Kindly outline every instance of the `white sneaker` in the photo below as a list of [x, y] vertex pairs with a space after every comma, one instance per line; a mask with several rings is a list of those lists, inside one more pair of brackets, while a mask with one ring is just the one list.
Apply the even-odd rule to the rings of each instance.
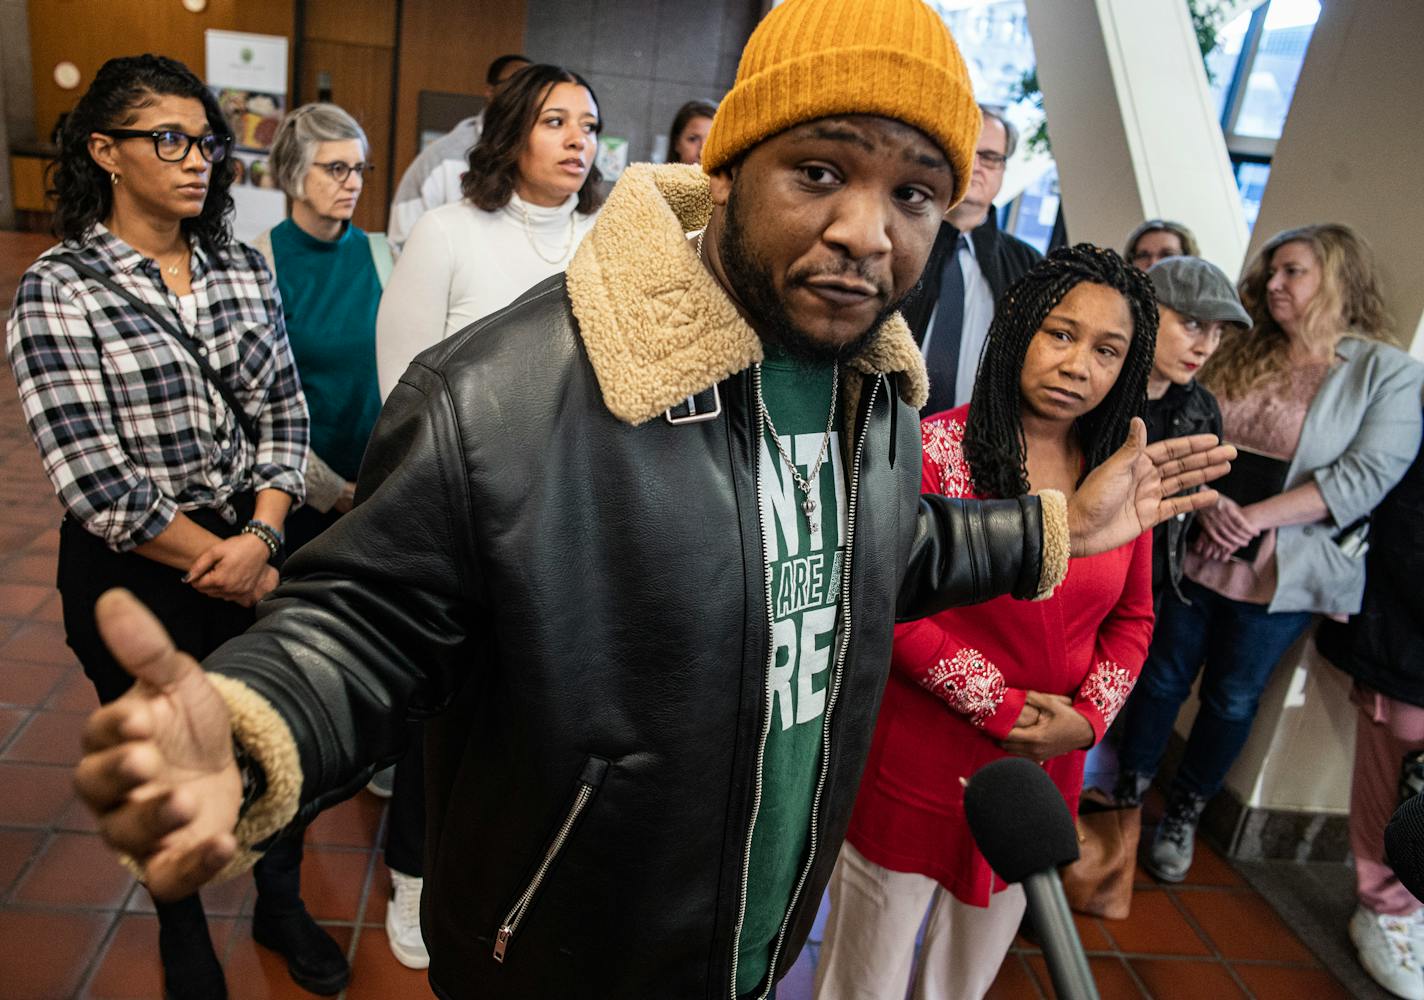
[[[420, 902], [423, 884], [423, 878], [409, 876], [391, 869], [390, 873], [393, 885], [391, 898], [388, 904], [385, 923], [390, 947], [397, 960], [410, 969], [426, 969], [429, 964], [429, 955], [423, 940], [420, 924]], [[1418, 1000], [1424, 1000], [1423, 993]]]
[[1360, 964], [1380, 986], [1392, 994], [1405, 1000], [1424, 1000], [1424, 973], [1415, 952], [1414, 935], [1415, 917], [1377, 914], [1359, 905], [1349, 923], [1349, 935], [1356, 947]]

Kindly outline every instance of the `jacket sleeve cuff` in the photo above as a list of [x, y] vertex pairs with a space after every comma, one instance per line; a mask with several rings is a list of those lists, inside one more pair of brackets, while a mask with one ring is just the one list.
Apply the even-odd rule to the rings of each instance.
[[1066, 497], [1058, 490], [1044, 490], [1038, 495], [1042, 517], [1042, 551], [1039, 581], [1032, 600], [1043, 600], [1051, 596], [1066, 576], [1069, 564], [1070, 548]]
[[1093, 703], [1082, 699], [1073, 701], [1072, 708], [1085, 718], [1092, 728], [1093, 734], [1092, 746], [1096, 746], [1102, 741], [1111, 720], [1105, 719], [1103, 715]]
[[[286, 723], [268, 702], [244, 683], [210, 671], [207, 676], [228, 706], [233, 736], [264, 769], [266, 780], [265, 792], [241, 815], [233, 832], [238, 844], [236, 854], [212, 881], [224, 881], [246, 872], [259, 860], [264, 852], [255, 846], [268, 841], [290, 823], [297, 811], [302, 783], [302, 775], [298, 751]], [[120, 863], [141, 881], [146, 881], [143, 866], [127, 853], [119, 853]]]
[[1094, 746], [1098, 743], [1126, 703], [1136, 680], [1136, 674], [1120, 666], [1116, 661], [1102, 660], [1090, 672], [1079, 689], [1072, 706], [1088, 720], [1094, 731]]
[[287, 724], [268, 701], [240, 680], [209, 672], [208, 677], [222, 696], [230, 712], [233, 736], [262, 767], [266, 778], [266, 792], [240, 817], [234, 832], [238, 845], [237, 853], [219, 875], [219, 879], [229, 878], [248, 870], [264, 853], [254, 847], [269, 840], [289, 824], [297, 813], [302, 785], [302, 772], [297, 748]]
[[1017, 688], [1008, 688], [1001, 703], [993, 714], [982, 722], [979, 728], [991, 737], [1001, 740], [1007, 737], [1013, 728], [1026, 702], [1026, 690]]

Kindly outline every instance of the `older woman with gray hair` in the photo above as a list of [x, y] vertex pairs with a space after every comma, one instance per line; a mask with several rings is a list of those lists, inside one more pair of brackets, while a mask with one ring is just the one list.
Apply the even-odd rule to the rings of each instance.
[[379, 299], [393, 259], [383, 234], [367, 234], [351, 222], [370, 167], [366, 134], [350, 114], [332, 103], [311, 103], [295, 109], [283, 120], [274, 141], [270, 162], [278, 184], [292, 200], [291, 217], [258, 238], [257, 243], [275, 277], [281, 296], [291, 348], [305, 392], [311, 419], [311, 445], [307, 465], [307, 504], [287, 520], [287, 550], [294, 551], [322, 531], [351, 506], [361, 457], [380, 408], [375, 362], [375, 324]]
[[[392, 268], [392, 255], [384, 234], [364, 232], [351, 221], [370, 167], [367, 136], [350, 114], [332, 103], [312, 103], [297, 108], [285, 118], [274, 140], [271, 162], [278, 184], [292, 200], [291, 217], [263, 235], [257, 244], [275, 275], [283, 303], [291, 347], [306, 395], [311, 417], [311, 449], [307, 457], [307, 505], [287, 520], [290, 551], [321, 533], [352, 506], [361, 457], [381, 407], [375, 355], [376, 318], [381, 295]], [[389, 945], [400, 962], [421, 969], [429, 963], [418, 923], [424, 826], [419, 732], [412, 727], [411, 749], [397, 767], [381, 772], [369, 787], [377, 794], [392, 797], [385, 850], [394, 888], [386, 922]]]

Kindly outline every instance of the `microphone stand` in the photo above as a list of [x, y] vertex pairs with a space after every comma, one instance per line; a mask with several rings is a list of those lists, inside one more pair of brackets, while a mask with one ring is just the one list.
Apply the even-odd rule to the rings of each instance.
[[1099, 995], [1086, 958], [1073, 923], [1061, 880], [1055, 869], [1030, 874], [1023, 881], [1028, 907], [1050, 974], [1057, 1000], [1099, 1000]]

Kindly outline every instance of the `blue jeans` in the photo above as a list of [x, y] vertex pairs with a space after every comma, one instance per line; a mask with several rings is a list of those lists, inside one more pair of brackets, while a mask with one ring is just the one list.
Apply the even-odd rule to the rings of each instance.
[[1261, 695], [1278, 661], [1306, 629], [1312, 617], [1309, 612], [1268, 613], [1265, 606], [1232, 600], [1183, 578], [1180, 590], [1191, 603], [1185, 605], [1171, 593], [1165, 594], [1145, 666], [1124, 711], [1122, 741], [1118, 755], [1120, 768], [1146, 776], [1156, 774], [1177, 715], [1204, 663], [1199, 710], [1191, 730], [1182, 764], [1172, 784], [1173, 793], [1210, 797], [1217, 792], [1248, 738]]

